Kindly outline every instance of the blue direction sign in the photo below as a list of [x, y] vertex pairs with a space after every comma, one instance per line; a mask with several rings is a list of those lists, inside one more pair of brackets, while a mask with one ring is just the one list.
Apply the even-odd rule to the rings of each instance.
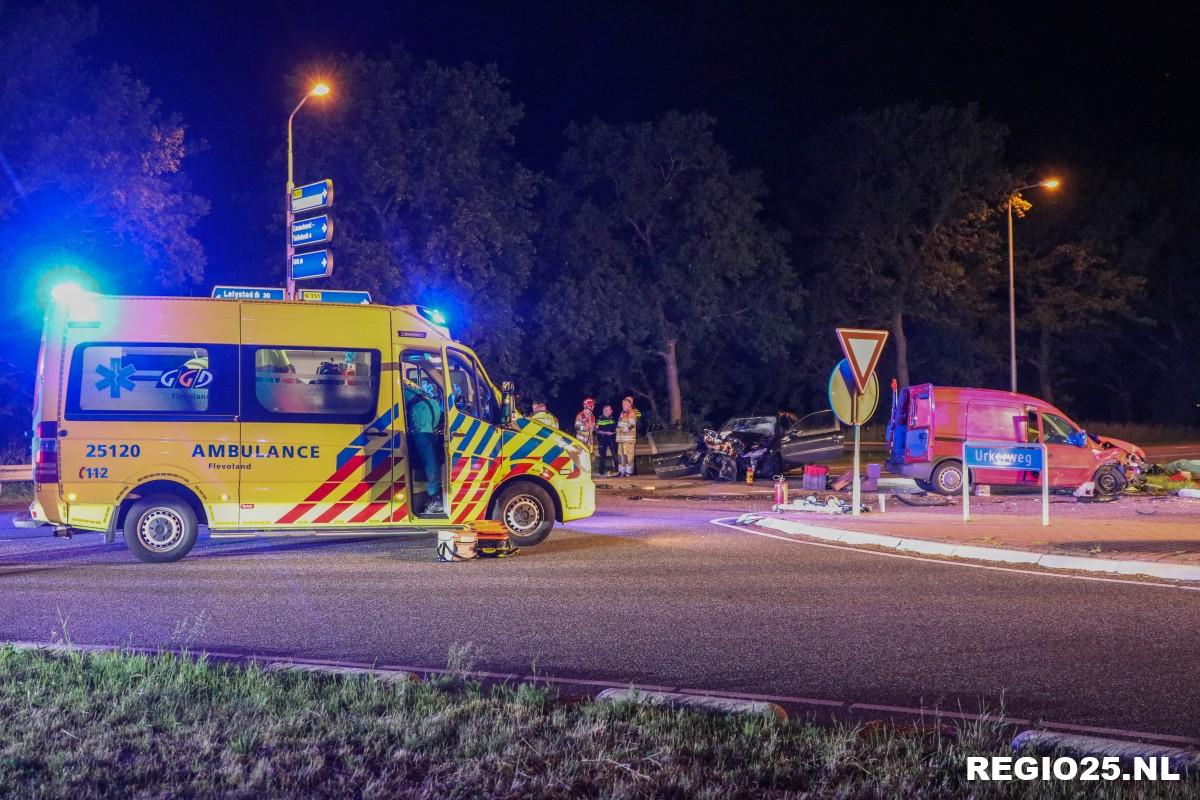
[[333, 184], [331, 178], [293, 189], [291, 195], [291, 209], [294, 214], [331, 207], [333, 203]]
[[327, 249], [323, 249], [304, 253], [294, 254], [291, 259], [290, 268], [292, 280], [300, 280], [327, 277], [333, 272], [333, 253]]
[[299, 294], [299, 299], [310, 302], [357, 304], [370, 304], [370, 292], [362, 291], [338, 290], [302, 290]]
[[225, 286], [214, 286], [212, 293], [212, 299], [247, 300], [284, 300], [284, 288]]
[[300, 220], [296, 220], [291, 223], [291, 243], [293, 247], [297, 247], [328, 243], [333, 239], [333, 223], [328, 214], [318, 216]]
[[964, 465], [968, 468], [993, 469], [1042, 472], [1044, 460], [1044, 453], [1041, 445], [976, 444], [968, 442], [964, 448]]

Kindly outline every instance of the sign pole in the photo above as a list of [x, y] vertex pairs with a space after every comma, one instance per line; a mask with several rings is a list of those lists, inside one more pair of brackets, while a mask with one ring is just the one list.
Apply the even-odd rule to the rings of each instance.
[[[285, 274], [286, 278], [285, 299], [294, 301], [296, 285], [292, 275], [291, 264], [295, 251], [291, 237], [291, 231], [294, 220], [291, 203], [291, 196], [294, 184], [290, 177], [287, 183], [285, 219], [286, 245]], [[289, 138], [289, 165], [291, 160], [291, 151]]]
[[1049, 470], [1048, 457], [1048, 451], [1044, 443], [1041, 445], [1042, 453], [1042, 522], [1043, 526], [1049, 526], [1050, 522], [1049, 517], [1049, 483], [1048, 474]]
[[852, 397], [852, 415], [855, 421], [854, 432], [853, 474], [852, 507], [852, 516], [860, 515], [861, 497], [860, 460], [860, 435], [861, 425], [858, 418], [858, 401], [859, 395], [856, 390]]
[[962, 495], [963, 522], [968, 522], [970, 518], [969, 507], [969, 481], [968, 477], [969, 473], [967, 457], [967, 446], [964, 441], [962, 462], [963, 466]]

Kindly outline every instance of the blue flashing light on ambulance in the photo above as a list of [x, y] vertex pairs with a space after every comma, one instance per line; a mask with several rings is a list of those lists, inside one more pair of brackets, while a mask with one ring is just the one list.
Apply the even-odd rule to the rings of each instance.
[[[269, 535], [363, 535], [460, 528], [485, 519], [503, 522], [514, 545], [531, 546], [543, 541], [556, 523], [589, 517], [595, 509], [590, 454], [578, 440], [516, 413], [511, 383], [498, 390], [471, 349], [452, 339], [441, 312], [417, 306], [96, 295], [77, 288], [62, 288], [48, 309], [36, 377], [33, 447], [35, 490], [31, 522], [52, 527], [57, 536], [96, 531], [111, 543], [120, 533], [133, 555], [147, 562], [171, 562], [188, 554], [203, 524], [213, 538]], [[429, 431], [412, 429], [416, 404]]]

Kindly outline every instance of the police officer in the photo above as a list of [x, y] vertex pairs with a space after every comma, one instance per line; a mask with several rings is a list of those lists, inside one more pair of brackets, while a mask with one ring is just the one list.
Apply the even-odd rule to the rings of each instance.
[[[607, 476], [615, 475], [615, 468], [617, 464], [616, 428], [617, 424], [611, 404], [605, 404], [602, 409], [602, 415], [597, 419], [594, 432], [598, 457], [598, 475]], [[610, 458], [613, 471], [606, 470]]]
[[577, 415], [575, 419], [575, 436], [591, 451], [593, 444], [593, 433], [597, 422], [594, 414], [595, 400], [589, 397], [583, 401], [583, 408]]

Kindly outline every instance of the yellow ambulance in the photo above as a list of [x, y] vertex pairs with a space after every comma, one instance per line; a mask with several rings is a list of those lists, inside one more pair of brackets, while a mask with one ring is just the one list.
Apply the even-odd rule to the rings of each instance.
[[515, 546], [531, 546], [544, 540], [555, 524], [591, 516], [595, 506], [589, 453], [576, 439], [514, 412], [511, 383], [499, 392], [470, 348], [453, 340], [439, 313], [423, 307], [161, 297], [115, 297], [70, 290], [49, 307], [36, 377], [33, 449], [35, 496], [30, 512], [34, 523], [52, 526], [57, 536], [92, 530], [114, 542], [119, 530], [133, 555], [147, 562], [173, 562], [190, 552], [202, 524], [213, 538], [261, 535], [362, 535], [453, 528], [484, 519], [503, 521]]

